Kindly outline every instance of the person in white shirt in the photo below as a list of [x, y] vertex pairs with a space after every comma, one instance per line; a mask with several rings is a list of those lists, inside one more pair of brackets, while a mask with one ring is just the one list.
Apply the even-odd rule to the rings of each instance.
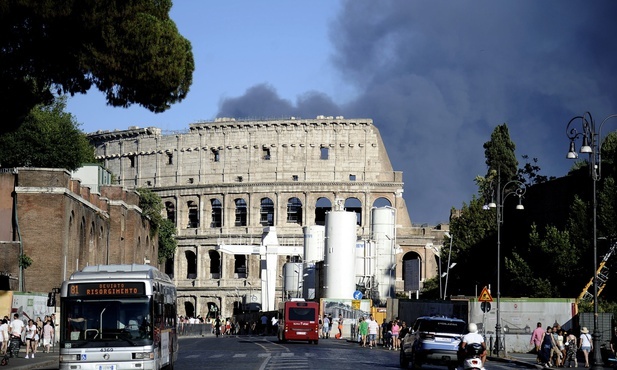
[[369, 315], [368, 325], [369, 347], [369, 348], [373, 348], [376, 344], [376, 338], [380, 327], [376, 320], [374, 319], [373, 315]]
[[11, 322], [9, 326], [10, 326], [10, 334], [15, 336], [19, 336], [21, 339], [21, 336], [24, 330], [25, 325], [23, 321], [19, 319], [19, 314], [14, 314], [14, 318]]
[[36, 341], [35, 336], [37, 335], [38, 329], [34, 321], [30, 319], [26, 328], [26, 337], [25, 335], [26, 343], [26, 359], [28, 359], [31, 352], [31, 358], [33, 358], [36, 351]]
[[0, 326], [0, 339], [1, 343], [0, 354], [5, 355], [7, 350], [9, 337], [8, 328], [8, 322], [6, 319], [2, 319]]
[[476, 343], [482, 345], [483, 351], [480, 355], [481, 357], [483, 367], [485, 362], [486, 356], [486, 345], [484, 339], [478, 332], [477, 325], [474, 323], [470, 323], [468, 326], [469, 333], [463, 336], [461, 343], [461, 347], [464, 351], [466, 346]]

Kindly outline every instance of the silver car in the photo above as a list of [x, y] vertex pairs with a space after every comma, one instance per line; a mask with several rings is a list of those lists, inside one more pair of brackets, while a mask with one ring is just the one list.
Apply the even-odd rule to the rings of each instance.
[[459, 363], [458, 358], [458, 352], [461, 340], [467, 329], [465, 321], [455, 318], [451, 318], [440, 316], [424, 316], [417, 319], [409, 332], [401, 339], [400, 362], [400, 368], [407, 368], [411, 362], [414, 368], [419, 368], [422, 364], [441, 365], [445, 365], [451, 370], [455, 369]]

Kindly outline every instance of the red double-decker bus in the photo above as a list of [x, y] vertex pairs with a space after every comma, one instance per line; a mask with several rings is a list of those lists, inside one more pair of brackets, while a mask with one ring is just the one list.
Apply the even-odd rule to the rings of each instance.
[[278, 339], [283, 342], [289, 340], [306, 340], [310, 343], [318, 344], [319, 336], [319, 304], [316, 302], [309, 302], [302, 300], [292, 300], [280, 303], [279, 312]]

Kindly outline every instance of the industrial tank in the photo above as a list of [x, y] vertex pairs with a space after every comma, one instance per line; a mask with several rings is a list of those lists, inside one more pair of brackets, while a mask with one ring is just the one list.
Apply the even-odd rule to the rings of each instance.
[[319, 225], [314, 225], [310, 226], [303, 226], [304, 240], [304, 262], [312, 263], [324, 260], [325, 240], [325, 226]]
[[351, 299], [356, 288], [355, 278], [356, 268], [356, 256], [355, 252], [356, 248], [356, 213], [343, 211], [331, 211], [326, 213], [325, 226], [325, 248], [324, 265], [325, 269], [323, 286], [324, 298], [339, 299]]
[[302, 285], [301, 280], [302, 282], [303, 270], [302, 263], [285, 263], [283, 266], [283, 285], [285, 293], [285, 298], [297, 298], [301, 297]]
[[378, 290], [380, 300], [385, 301], [385, 299], [394, 297], [395, 271], [395, 232], [396, 210], [391, 207], [372, 208], [371, 237], [375, 244], [375, 280]]

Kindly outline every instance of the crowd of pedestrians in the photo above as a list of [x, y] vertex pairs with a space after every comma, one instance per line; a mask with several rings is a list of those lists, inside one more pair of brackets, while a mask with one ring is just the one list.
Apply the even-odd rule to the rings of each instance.
[[[1, 343], [0, 350], [0, 355], [6, 355], [9, 351], [10, 341], [12, 337], [19, 338], [20, 347], [23, 344], [26, 348], [26, 354], [25, 358], [34, 358], [36, 353], [41, 349], [44, 353], [50, 351], [55, 339], [55, 324], [52, 316], [45, 316], [43, 321], [39, 316], [35, 320], [29, 319], [25, 322], [21, 319], [19, 314], [15, 313], [10, 321], [8, 316], [4, 316], [0, 323], [0, 339]], [[14, 353], [11, 355], [15, 356], [18, 354]]]

